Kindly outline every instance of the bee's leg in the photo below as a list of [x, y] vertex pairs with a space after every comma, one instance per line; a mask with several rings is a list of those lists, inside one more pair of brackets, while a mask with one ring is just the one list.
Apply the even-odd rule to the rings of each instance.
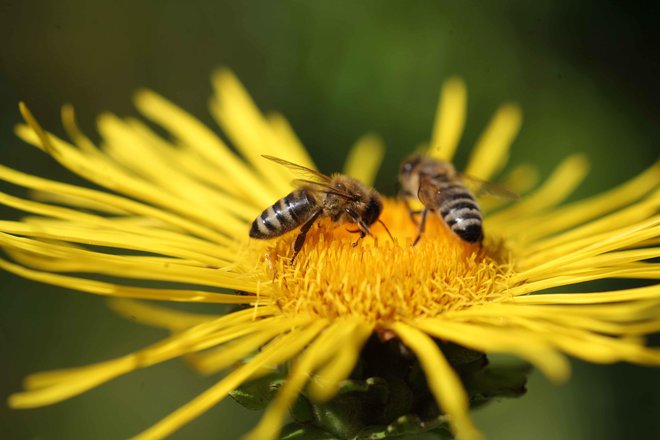
[[419, 226], [419, 224], [415, 218], [415, 214], [416, 215], [423, 213], [423, 210], [413, 210], [410, 204], [409, 197], [404, 193], [400, 193], [400, 197], [403, 201], [408, 212], [411, 220], [416, 226]]
[[318, 218], [322, 211], [319, 209], [306, 221], [300, 229], [299, 233], [295, 240], [293, 248], [294, 252], [289, 265], [293, 265], [296, 257], [300, 251], [304, 243], [307, 234], [309, 230], [313, 224]]
[[421, 237], [425, 230], [425, 227], [427, 216], [429, 210], [430, 209], [426, 208], [422, 211], [422, 216], [421, 221], [419, 227], [419, 231], [417, 236], [415, 240], [414, 241], [412, 246], [414, 246], [418, 243], [421, 238]]
[[366, 236], [368, 234], [362, 230], [358, 228], [359, 229], [350, 230], [352, 229], [347, 229], [347, 232], [354, 233], [359, 233], [360, 235], [360, 237], [353, 243], [352, 244], [353, 247], [356, 247], [360, 240]]
[[[353, 247], [357, 246], [357, 245], [361, 239], [368, 235], [372, 236], [376, 241], [376, 237], [372, 235], [369, 228], [359, 216], [356, 212], [349, 208], [346, 208], [345, 211], [357, 224], [359, 228], [360, 236], [357, 241], [353, 243]], [[348, 231], [351, 232], [358, 232], [358, 230], [354, 231]]]
[[366, 237], [366, 233], [362, 230], [358, 228], [359, 229], [346, 229], [347, 232], [354, 233], [359, 233], [361, 234], [357, 241], [351, 244], [354, 248], [365, 235]]
[[360, 237], [353, 243], [352, 244], [353, 247], [356, 247], [361, 239], [365, 237], [367, 234], [363, 231], [359, 231], [360, 233]]

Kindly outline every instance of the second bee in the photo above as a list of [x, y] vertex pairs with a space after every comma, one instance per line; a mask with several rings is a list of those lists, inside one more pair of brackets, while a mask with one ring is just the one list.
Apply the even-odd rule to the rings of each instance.
[[470, 243], [482, 242], [483, 236], [482, 215], [474, 194], [461, 182], [461, 176], [450, 163], [421, 155], [414, 155], [402, 163], [400, 170], [399, 179], [402, 189], [402, 195], [407, 204], [410, 197], [417, 197], [424, 206], [418, 234], [413, 244], [416, 245], [424, 232], [428, 211], [436, 212], [451, 231], [463, 240]]

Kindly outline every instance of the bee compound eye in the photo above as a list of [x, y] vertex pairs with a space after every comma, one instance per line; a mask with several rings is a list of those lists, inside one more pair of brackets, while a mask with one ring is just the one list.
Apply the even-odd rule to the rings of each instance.
[[375, 198], [370, 198], [370, 200], [365, 213], [365, 218], [366, 222], [370, 225], [375, 222], [378, 218], [382, 210], [382, 204], [379, 199]]

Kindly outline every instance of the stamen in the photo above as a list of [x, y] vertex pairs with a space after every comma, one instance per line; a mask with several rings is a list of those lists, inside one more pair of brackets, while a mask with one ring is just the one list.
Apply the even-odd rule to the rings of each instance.
[[[385, 324], [407, 318], [434, 317], [451, 310], [460, 310], [474, 305], [507, 299], [507, 281], [513, 275], [507, 251], [502, 244], [487, 240], [484, 245], [467, 243], [448, 229], [438, 216], [430, 213], [426, 231], [417, 246], [411, 246], [418, 232], [403, 203], [386, 199], [379, 223], [385, 227], [369, 230], [374, 239], [364, 238], [354, 247], [351, 232], [325, 219], [320, 220], [309, 232], [304, 245], [293, 265], [289, 265], [292, 243], [296, 234], [289, 234], [256, 250], [267, 277], [264, 281], [271, 281], [272, 298], [284, 313], [303, 313], [330, 319], [345, 316], [361, 317], [371, 324]], [[398, 235], [394, 237], [385, 223]], [[388, 237], [384, 242], [376, 239]], [[424, 277], [414, 276], [424, 272]]]

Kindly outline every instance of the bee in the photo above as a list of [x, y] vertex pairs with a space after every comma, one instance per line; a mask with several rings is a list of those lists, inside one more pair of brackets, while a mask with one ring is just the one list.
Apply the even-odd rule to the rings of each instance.
[[272, 239], [300, 227], [300, 229], [293, 246], [294, 253], [290, 262], [291, 266], [302, 248], [308, 231], [319, 218], [326, 217], [337, 224], [352, 223], [357, 224], [357, 229], [348, 231], [361, 234], [352, 246], [357, 246], [358, 242], [367, 235], [373, 236], [369, 227], [378, 220], [390, 234], [384, 223], [379, 219], [383, 206], [380, 194], [372, 188], [350, 177], [341, 174], [325, 175], [317, 171], [271, 156], [263, 157], [310, 177], [314, 180], [295, 179], [293, 183], [299, 187], [263, 211], [252, 223], [249, 236], [258, 239]]
[[410, 208], [409, 199], [416, 196], [424, 206], [417, 236], [412, 246], [416, 245], [424, 232], [428, 211], [436, 212], [451, 231], [463, 240], [469, 243], [480, 243], [483, 239], [483, 217], [475, 196], [463, 182], [470, 181], [480, 186], [480, 191], [507, 198], [518, 198], [517, 195], [498, 185], [459, 172], [448, 162], [421, 155], [413, 155], [402, 163], [399, 175], [399, 182], [402, 189], [401, 194], [414, 221], [414, 214], [418, 213]]

